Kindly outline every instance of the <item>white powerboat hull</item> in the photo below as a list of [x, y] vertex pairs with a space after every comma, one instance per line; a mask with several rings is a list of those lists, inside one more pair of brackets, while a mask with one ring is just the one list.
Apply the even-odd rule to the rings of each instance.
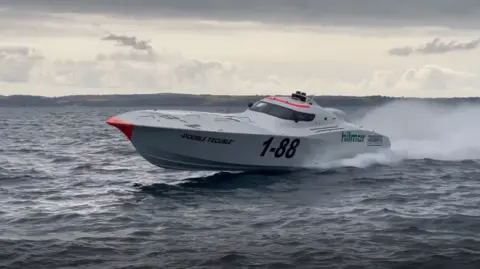
[[[237, 119], [246, 119], [244, 114], [220, 114], [210, 113], [188, 114], [184, 111], [157, 111], [145, 110], [125, 113], [111, 118], [106, 122], [121, 130], [128, 137], [138, 153], [151, 164], [168, 169], [187, 170], [220, 171], [291, 170], [310, 167], [311, 161], [331, 160], [354, 156], [361, 153], [374, 152], [381, 148], [390, 147], [390, 141], [385, 137], [371, 131], [354, 129], [353, 126], [344, 126], [334, 125], [330, 126], [308, 127], [308, 132], [286, 135], [280, 131], [276, 134], [265, 129], [250, 130], [243, 125], [248, 124], [249, 120], [242, 121]], [[236, 117], [235, 125], [244, 130], [235, 132], [222, 130], [215, 130], [213, 123], [220, 118], [229, 118]], [[155, 124], [150, 123], [155, 119]]]

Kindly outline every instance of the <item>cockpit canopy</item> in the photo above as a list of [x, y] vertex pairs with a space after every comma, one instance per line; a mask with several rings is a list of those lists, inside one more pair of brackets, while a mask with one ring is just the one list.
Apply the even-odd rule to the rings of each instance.
[[309, 122], [315, 120], [315, 114], [309, 113], [301, 112], [279, 105], [262, 101], [259, 101], [249, 108], [249, 110], [257, 112], [263, 113], [279, 118], [286, 120], [291, 120], [296, 122], [300, 121], [304, 121]]

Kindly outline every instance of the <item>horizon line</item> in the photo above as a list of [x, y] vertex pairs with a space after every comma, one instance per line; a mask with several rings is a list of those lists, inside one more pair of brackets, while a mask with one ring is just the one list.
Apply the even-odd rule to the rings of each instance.
[[[76, 94], [53, 96], [38, 95], [26, 94], [16, 94], [4, 95], [0, 94], [0, 97], [34, 97], [55, 99], [56, 98], [81, 97], [89, 97], [94, 96], [98, 97], [119, 96], [129, 96], [136, 95], [134, 96], [147, 95], [179, 95], [202, 96], [217, 96], [240, 97], [265, 96], [271, 96], [280, 95], [278, 96], [289, 95], [287, 94], [220, 94], [198, 93], [186, 93], [164, 92], [159, 93], [123, 93], [101, 94]], [[346, 97], [363, 98], [367, 97], [396, 98], [423, 99], [438, 99], [473, 98], [480, 98], [480, 96], [453, 96], [447, 97], [433, 96], [429, 97], [407, 96], [403, 96], [383, 95], [379, 94], [365, 95], [331, 95], [325, 94], [323, 95], [313, 95], [314, 98], [319, 97]]]

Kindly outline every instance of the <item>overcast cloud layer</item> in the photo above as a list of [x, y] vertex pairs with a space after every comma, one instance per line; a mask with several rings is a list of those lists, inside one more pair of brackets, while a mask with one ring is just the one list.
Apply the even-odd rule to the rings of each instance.
[[387, 25], [408, 26], [421, 26], [430, 25], [480, 28], [480, 0], [474, 0], [341, 0], [202, 0], [62, 0], [2, 0], [0, 6], [6, 7], [17, 7], [48, 11], [60, 11], [98, 13], [107, 13], [140, 17], [160, 18], [164, 17], [197, 18], [220, 20], [251, 20], [267, 22], [287, 23], [315, 23], [353, 25], [361, 24], [383, 26]]
[[[415, 96], [478, 96], [480, 92], [480, 16], [476, 16], [480, 0], [468, 1], [426, 0], [403, 2], [388, 0], [308, 0], [262, 0], [189, 0], [162, 1], [90, 0], [0, 0], [0, 94], [29, 94], [50, 96], [76, 94], [136, 93], [159, 92], [230, 94], [287, 94], [296, 89], [315, 94]], [[214, 20], [252, 20], [283, 23], [278, 25], [216, 21]], [[456, 25], [479, 27], [479, 29], [442, 28], [437, 26]], [[331, 26], [335, 21], [349, 27], [324, 27], [326, 22]], [[395, 22], [397, 26], [422, 26], [417, 28], [390, 28]], [[298, 27], [295, 23], [316, 23]], [[373, 28], [363, 28], [360, 20]], [[109, 15], [132, 15], [130, 18]], [[194, 18], [212, 19], [202, 22]], [[77, 11], [85, 14], [68, 14]]]

